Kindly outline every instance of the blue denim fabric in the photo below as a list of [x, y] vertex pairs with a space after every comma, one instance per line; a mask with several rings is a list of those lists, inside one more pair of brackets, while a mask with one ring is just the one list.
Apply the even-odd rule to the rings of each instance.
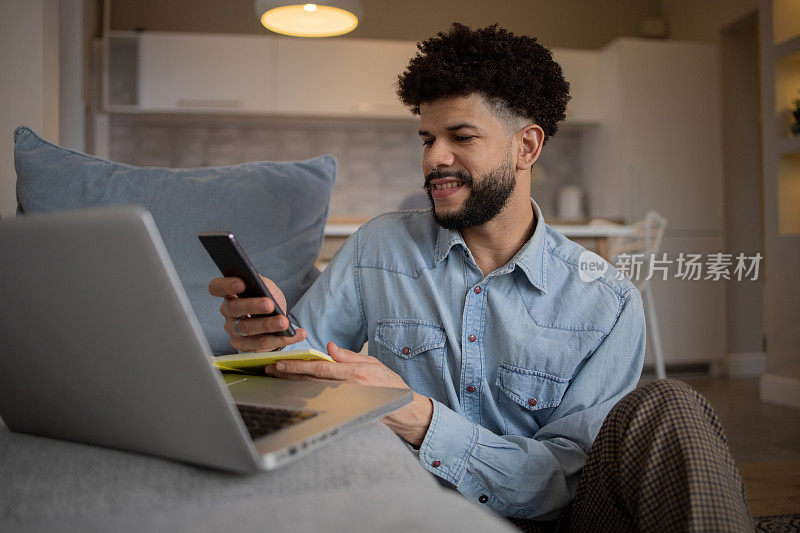
[[469, 497], [506, 516], [552, 518], [574, 497], [582, 467], [602, 422], [615, 403], [635, 387], [642, 369], [645, 347], [645, 323], [640, 293], [629, 281], [616, 279], [613, 267], [596, 280], [585, 282], [579, 276], [577, 262], [583, 248], [546, 225], [537, 205], [533, 204], [538, 223], [532, 237], [507, 264], [484, 277], [459, 233], [439, 227], [428, 210], [386, 213], [368, 222], [347, 240], [324, 272], [291, 310], [292, 322], [308, 330], [308, 339], [292, 348], [310, 346], [324, 351], [328, 340], [356, 352], [369, 340], [369, 353], [399, 374], [414, 391], [433, 399], [434, 416], [418, 455], [422, 466]]

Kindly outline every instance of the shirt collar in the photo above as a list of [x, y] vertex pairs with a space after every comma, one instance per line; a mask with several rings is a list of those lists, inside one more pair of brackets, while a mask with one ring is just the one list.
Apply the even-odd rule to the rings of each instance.
[[[506, 265], [497, 271], [497, 274], [512, 272], [517, 266], [523, 271], [530, 283], [546, 294], [547, 290], [546, 282], [547, 278], [545, 255], [546, 224], [540, 209], [536, 202], [531, 198], [532, 205], [536, 219], [536, 227], [533, 235]], [[453, 247], [458, 244], [466, 251], [467, 247], [460, 232], [447, 229], [440, 226], [434, 250], [434, 266], [438, 266], [441, 262], [450, 252]]]

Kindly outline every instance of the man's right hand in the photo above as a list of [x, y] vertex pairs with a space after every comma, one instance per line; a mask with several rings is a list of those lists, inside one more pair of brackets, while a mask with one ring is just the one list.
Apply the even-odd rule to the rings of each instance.
[[[278, 334], [289, 327], [289, 319], [281, 315], [266, 317], [250, 316], [268, 314], [274, 311], [274, 302], [267, 297], [257, 298], [239, 298], [237, 295], [245, 290], [245, 284], [241, 279], [234, 277], [212, 279], [209, 285], [210, 295], [225, 298], [219, 310], [225, 318], [224, 330], [229, 334], [232, 347], [240, 351], [269, 351], [302, 341], [307, 337], [307, 331], [297, 328], [293, 337], [285, 337]], [[282, 309], [286, 310], [286, 300], [282, 292], [273, 281], [261, 276], [261, 278]], [[238, 319], [238, 327], [233, 327]]]

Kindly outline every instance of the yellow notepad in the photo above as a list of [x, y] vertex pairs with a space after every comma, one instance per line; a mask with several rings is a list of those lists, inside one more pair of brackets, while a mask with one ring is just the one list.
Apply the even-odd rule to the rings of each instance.
[[322, 360], [335, 362], [329, 355], [315, 349], [303, 349], [299, 350], [286, 350], [274, 352], [255, 352], [214, 357], [211, 361], [212, 365], [223, 371], [264, 374], [263, 368], [267, 365], [274, 364], [280, 360], [292, 359], [309, 360]]

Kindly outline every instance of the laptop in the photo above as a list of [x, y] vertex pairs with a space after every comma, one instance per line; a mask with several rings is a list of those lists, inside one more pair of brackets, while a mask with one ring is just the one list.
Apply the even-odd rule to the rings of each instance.
[[150, 213], [138, 207], [116, 207], [31, 215], [0, 221], [0, 413], [9, 430], [133, 451], [236, 472], [266, 471], [303, 456], [334, 436], [380, 418], [408, 404], [413, 394], [408, 390], [311, 381], [293, 381], [220, 372], [210, 364], [212, 354]]

